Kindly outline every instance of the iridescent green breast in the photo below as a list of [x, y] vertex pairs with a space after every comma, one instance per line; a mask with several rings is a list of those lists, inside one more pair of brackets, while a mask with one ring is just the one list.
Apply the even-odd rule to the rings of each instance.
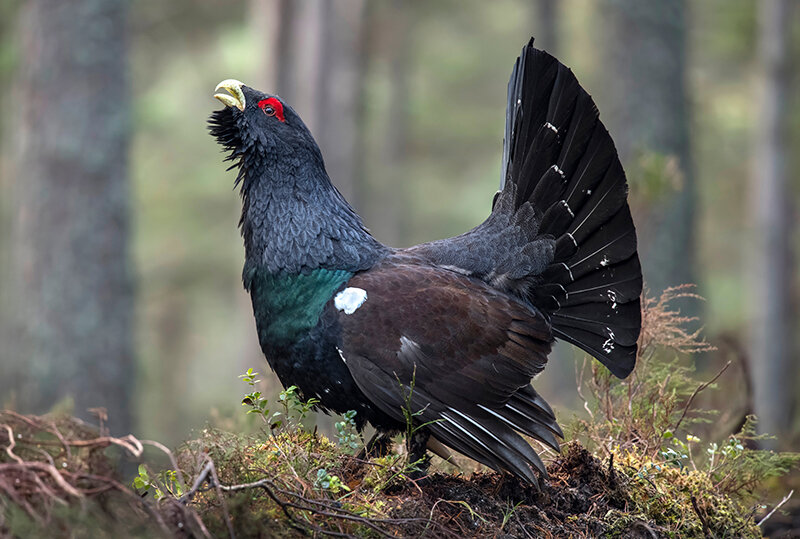
[[256, 271], [250, 286], [255, 316], [262, 345], [266, 342], [276, 345], [292, 344], [317, 325], [324, 306], [341, 286], [351, 278], [353, 273], [343, 270], [316, 269], [307, 274], [273, 274], [262, 271]]

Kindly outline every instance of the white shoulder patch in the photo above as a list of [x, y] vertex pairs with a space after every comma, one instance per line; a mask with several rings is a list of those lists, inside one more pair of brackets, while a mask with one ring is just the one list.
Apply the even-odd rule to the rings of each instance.
[[348, 287], [337, 294], [334, 299], [334, 304], [337, 309], [348, 315], [353, 314], [367, 299], [367, 292], [363, 289], [355, 287]]

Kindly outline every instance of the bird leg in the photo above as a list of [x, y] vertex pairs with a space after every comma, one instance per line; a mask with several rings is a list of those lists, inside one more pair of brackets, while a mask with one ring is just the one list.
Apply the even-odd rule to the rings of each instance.
[[365, 460], [368, 458], [380, 458], [389, 454], [391, 450], [392, 440], [392, 434], [390, 433], [377, 431], [371, 438], [363, 449], [359, 453], [356, 458], [361, 460]]
[[406, 446], [409, 457], [409, 465], [413, 466], [413, 471], [408, 475], [412, 480], [420, 479], [426, 476], [431, 458], [427, 451], [427, 446], [430, 436], [430, 432], [424, 428], [420, 428], [407, 437]]

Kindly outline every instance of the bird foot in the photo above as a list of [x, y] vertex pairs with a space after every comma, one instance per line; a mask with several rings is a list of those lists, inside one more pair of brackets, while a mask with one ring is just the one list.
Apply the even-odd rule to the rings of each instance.
[[392, 435], [389, 433], [376, 432], [361, 451], [356, 456], [357, 459], [362, 460], [366, 460], [370, 458], [379, 458], [387, 456], [391, 452], [392, 446]]

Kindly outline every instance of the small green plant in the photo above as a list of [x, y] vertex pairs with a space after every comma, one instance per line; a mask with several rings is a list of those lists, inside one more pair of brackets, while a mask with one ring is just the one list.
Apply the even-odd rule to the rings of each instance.
[[184, 491], [178, 478], [178, 473], [174, 470], [168, 469], [159, 473], [159, 478], [161, 482], [173, 497], [178, 498], [184, 494]]
[[140, 464], [138, 468], [138, 473], [132, 483], [134, 488], [143, 496], [147, 495], [152, 491], [156, 500], [160, 500], [169, 495], [173, 497], [180, 497], [183, 493], [183, 489], [178, 479], [177, 471], [168, 469], [161, 471], [158, 475], [158, 481], [151, 478], [145, 465]]
[[407, 388], [399, 379], [397, 379], [400, 389], [404, 396], [404, 403], [402, 407], [405, 423], [405, 431], [406, 440], [411, 440], [414, 433], [424, 426], [416, 423], [416, 417], [420, 416], [425, 411], [425, 407], [417, 411], [413, 411], [412, 398], [415, 386], [415, 378], [416, 366], [415, 366], [411, 381]]
[[250, 386], [251, 391], [243, 396], [242, 405], [249, 407], [246, 414], [257, 414], [272, 431], [288, 426], [297, 427], [320, 401], [316, 397], [304, 401], [300, 396], [298, 387], [293, 385], [280, 392], [278, 401], [284, 411], [270, 412], [268, 401], [256, 387], [261, 381], [258, 377], [259, 373], [250, 368], [239, 377]]
[[503, 519], [500, 528], [501, 531], [506, 526], [513, 516], [517, 509], [522, 503], [522, 500], [513, 505], [513, 507], [509, 501], [507, 508], [503, 512]]
[[275, 422], [280, 414], [279, 412], [271, 414], [268, 405], [268, 401], [263, 397], [262, 392], [256, 389], [261, 380], [257, 379], [259, 373], [250, 368], [245, 373], [239, 376], [242, 380], [250, 386], [252, 392], [245, 394], [242, 400], [242, 406], [248, 406], [247, 414], [256, 414], [272, 429], [280, 426], [280, 421]]
[[361, 446], [361, 441], [356, 424], [354, 419], [357, 413], [354, 409], [344, 413], [342, 421], [335, 422], [336, 435], [339, 445], [345, 449], [350, 455]]
[[134, 479], [132, 485], [143, 496], [148, 494], [150, 490], [156, 488], [150, 477], [146, 468], [142, 463], [138, 467], [138, 475]]
[[297, 419], [298, 422], [302, 422], [312, 410], [320, 401], [318, 398], [311, 398], [307, 400], [303, 401], [298, 392], [299, 388], [293, 385], [279, 393], [279, 401], [283, 408], [285, 417], [289, 420]]
[[319, 489], [328, 491], [335, 495], [340, 493], [341, 491], [345, 491], [349, 492], [351, 489], [345, 484], [341, 480], [337, 475], [330, 475], [324, 468], [320, 468], [317, 472], [317, 475], [315, 483], [315, 487]]

